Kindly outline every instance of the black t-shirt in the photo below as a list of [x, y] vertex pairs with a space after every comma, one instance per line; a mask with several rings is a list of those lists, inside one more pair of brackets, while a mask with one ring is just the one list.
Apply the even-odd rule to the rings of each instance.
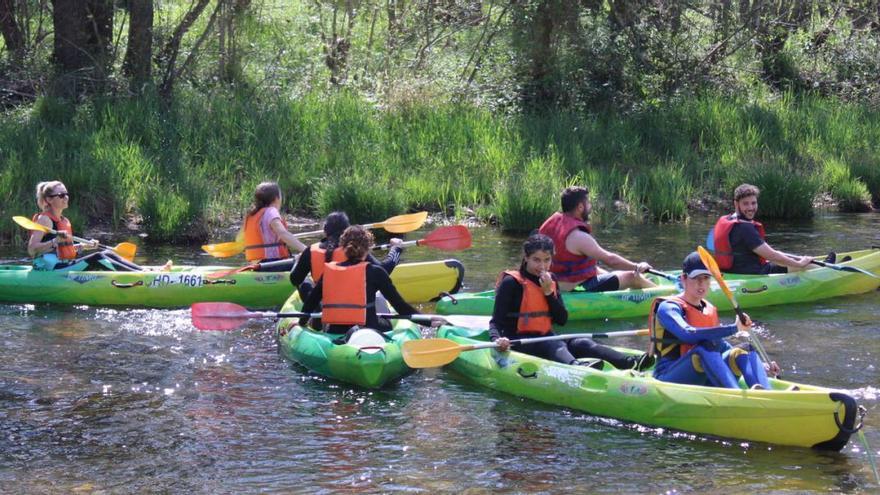
[[733, 266], [726, 272], [744, 274], [757, 274], [762, 273], [762, 266], [760, 262], [760, 258], [753, 250], [765, 243], [754, 224], [741, 222], [734, 225], [731, 230], [729, 236], [731, 246], [733, 254]]

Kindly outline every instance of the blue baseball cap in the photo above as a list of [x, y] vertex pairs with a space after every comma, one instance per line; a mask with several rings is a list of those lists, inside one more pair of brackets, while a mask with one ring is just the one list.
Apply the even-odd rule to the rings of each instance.
[[682, 271], [687, 277], [692, 279], [702, 275], [711, 275], [700, 257], [697, 251], [691, 253], [683, 260]]

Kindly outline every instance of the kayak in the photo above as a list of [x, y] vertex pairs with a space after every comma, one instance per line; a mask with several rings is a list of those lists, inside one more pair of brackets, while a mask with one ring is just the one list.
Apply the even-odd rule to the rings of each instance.
[[[553, 405], [579, 410], [591, 414], [646, 425], [723, 438], [838, 451], [846, 445], [851, 434], [860, 428], [863, 414], [853, 398], [842, 391], [772, 379], [770, 390], [747, 390], [741, 379], [742, 390], [661, 382], [651, 377], [650, 371], [618, 370], [605, 362], [603, 368], [563, 364], [516, 352], [498, 353], [493, 347], [463, 352], [448, 366], [457, 374], [477, 384], [499, 391]], [[437, 335], [465, 346], [489, 340], [487, 330], [443, 326]], [[640, 354], [637, 350], [619, 349], [624, 352]], [[795, 384], [800, 390], [788, 391]]]
[[[246, 271], [213, 278], [208, 275], [234, 270], [227, 266], [175, 266], [169, 271], [160, 271], [157, 267], [141, 272], [87, 271], [36, 271], [29, 265], [0, 265], [0, 303], [45, 303], [136, 306], [159, 308], [185, 307], [197, 302], [232, 302], [252, 308], [274, 308], [284, 303], [293, 290], [287, 272], [262, 272]], [[405, 299], [413, 303], [426, 302], [437, 299], [441, 292], [454, 293], [460, 288], [464, 273], [463, 265], [456, 259], [438, 261], [401, 264], [395, 268], [390, 276]]]
[[[813, 301], [832, 297], [869, 292], [880, 287], [880, 279], [861, 274], [817, 266], [800, 272], [766, 275], [751, 275], [725, 274], [724, 278], [742, 308], [748, 308]], [[655, 298], [677, 294], [679, 290], [674, 283], [664, 278], [649, 276], [659, 286], [648, 289], [631, 289], [603, 292], [576, 291], [564, 293], [563, 298], [571, 320], [605, 319], [646, 317]], [[443, 298], [437, 303], [436, 312], [443, 314], [491, 315], [494, 304], [494, 290], [481, 292], [465, 293]], [[880, 274], [880, 248], [838, 254], [838, 260], [851, 255], [852, 260], [837, 264], [864, 269], [875, 274]], [[733, 310], [732, 305], [718, 286], [716, 281], [712, 281], [712, 290], [707, 297], [719, 310]], [[678, 276], [680, 271], [669, 272]]]
[[[276, 327], [276, 335], [280, 353], [289, 360], [297, 363], [315, 373], [331, 379], [356, 385], [363, 388], [378, 388], [401, 378], [413, 370], [403, 362], [401, 347], [403, 342], [421, 338], [421, 332], [419, 326], [411, 321], [402, 319], [394, 320], [393, 330], [383, 333], [387, 338], [365, 345], [333, 343], [338, 336], [308, 329], [297, 324], [298, 320], [294, 318], [284, 318], [279, 321]], [[302, 304], [298, 293], [294, 293], [283, 307], [282, 311], [297, 312]], [[378, 336], [378, 332], [363, 328], [357, 332], [368, 332]], [[352, 335], [352, 342], [357, 338]]]

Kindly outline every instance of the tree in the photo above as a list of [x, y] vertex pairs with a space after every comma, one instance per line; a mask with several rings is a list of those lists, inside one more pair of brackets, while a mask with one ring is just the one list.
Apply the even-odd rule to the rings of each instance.
[[54, 35], [53, 58], [57, 70], [56, 91], [65, 96], [75, 96], [85, 92], [90, 92], [102, 85], [107, 76], [110, 61], [113, 23], [114, 6], [112, 0], [53, 0], [53, 19]]
[[130, 0], [129, 5], [130, 20], [129, 25], [128, 47], [125, 56], [123, 67], [125, 75], [129, 77], [131, 90], [136, 93], [141, 92], [145, 84], [151, 82], [152, 70], [152, 45], [154, 8], [152, 0]]
[[22, 57], [25, 46], [24, 36], [16, 20], [15, 13], [15, 0], [0, 0], [0, 30], [6, 47], [11, 53], [13, 60], [18, 60]]

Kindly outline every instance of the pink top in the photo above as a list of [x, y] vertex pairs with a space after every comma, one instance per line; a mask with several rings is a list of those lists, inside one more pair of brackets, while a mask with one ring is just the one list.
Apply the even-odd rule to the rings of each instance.
[[[266, 243], [282, 242], [271, 228], [270, 224], [275, 219], [282, 219], [281, 215], [277, 208], [270, 206], [266, 207], [260, 223], [261, 234]], [[278, 247], [267, 247], [265, 250], [264, 259], [282, 258]]]

